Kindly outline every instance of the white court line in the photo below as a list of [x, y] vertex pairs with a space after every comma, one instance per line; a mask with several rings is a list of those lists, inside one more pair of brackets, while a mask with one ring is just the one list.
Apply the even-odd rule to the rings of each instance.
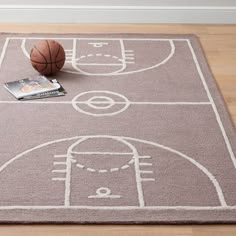
[[[151, 66], [149, 67], [144, 68], [135, 70], [133, 71], [127, 71], [119, 73], [111, 73], [111, 75], [124, 75], [137, 73], [146, 71], [151, 69], [158, 68], [160, 66], [164, 65], [166, 63], [174, 56], [175, 52], [175, 46], [173, 40], [168, 40], [169, 43], [171, 48], [169, 55], [163, 60], [159, 63]], [[125, 57], [125, 54], [124, 55]]]
[[91, 168], [86, 168], [87, 171], [92, 172], [96, 172], [96, 170]]
[[10, 38], [6, 38], [4, 45], [2, 49], [2, 52], [0, 58], [0, 69], [2, 65], [2, 64], [6, 51], [7, 48], [10, 40]]
[[[98, 117], [103, 116], [111, 116], [116, 115], [124, 111], [129, 107], [130, 103], [128, 99], [124, 96], [120, 94], [110, 91], [97, 90], [95, 91], [89, 91], [83, 92], [75, 96], [72, 100], [72, 105], [76, 111], [78, 111], [85, 114], [94, 116]], [[80, 97], [89, 94], [93, 94], [102, 93], [105, 95], [109, 94], [109, 98], [108, 96], [106, 97], [113, 101], [110, 97], [112, 96], [116, 96], [117, 97], [123, 101], [125, 102], [123, 108], [120, 109], [116, 111], [105, 113], [99, 113], [101, 114], [91, 112], [84, 110], [79, 106], [78, 107], [76, 103]], [[86, 102], [90, 102], [89, 106], [91, 106], [91, 99], [90, 99]], [[110, 100], [109, 103], [111, 102]], [[97, 97], [96, 95], [95, 97]]]
[[[114, 139], [128, 146], [132, 152], [133, 157], [134, 161], [135, 173], [136, 181], [138, 196], [139, 204], [140, 206], [144, 206], [144, 199], [142, 186], [140, 173], [139, 164], [138, 153], [136, 149], [132, 144], [128, 142], [124, 139], [117, 136], [104, 136], [102, 137], [110, 138]], [[69, 206], [70, 204], [70, 197], [71, 173], [71, 165], [69, 170], [68, 165], [67, 168], [67, 172], [65, 190], [65, 206]], [[91, 138], [97, 138], [95, 137], [97, 136], [84, 136], [70, 146], [67, 151], [68, 158], [69, 160], [72, 156], [73, 148], [85, 141]], [[110, 171], [112, 172], [117, 171], [120, 169], [118, 168], [112, 168]], [[100, 173], [103, 173], [104, 171], [105, 170], [100, 170]], [[97, 137], [98, 138], [99, 138], [99, 136]]]
[[74, 37], [73, 42], [73, 46], [72, 51], [73, 53], [71, 59], [71, 63], [73, 68], [77, 71], [78, 71], [78, 69], [76, 63], [77, 63], [76, 60], [76, 53], [77, 41]]
[[54, 161], [53, 164], [54, 165], [66, 165], [66, 162], [58, 162]]
[[108, 66], [123, 66], [123, 64], [121, 63], [109, 63], [111, 64], [107, 63], [76, 63], [76, 65], [91, 66], [89, 65], [98, 66], [105, 66], [103, 65]]
[[56, 170], [52, 170], [53, 173], [66, 173], [66, 170], [64, 169], [60, 169]]
[[21, 46], [21, 48], [23, 52], [28, 59], [30, 59], [30, 56], [26, 49], [25, 45], [26, 41], [25, 37], [22, 41]]
[[202, 210], [200, 211], [215, 210], [219, 211], [230, 210], [236, 210], [236, 206], [185, 206], [141, 206], [143, 207], [137, 206], [61, 206], [63, 205], [55, 206], [26, 206], [22, 206], [19, 205], [15, 206], [0, 206], [0, 210], [13, 210], [17, 209], [21, 210], [33, 210], [62, 209], [80, 209], [101, 210], [190, 210], [197, 211]]
[[68, 156], [63, 154], [61, 155], [54, 155], [54, 158], [66, 158]]
[[85, 167], [85, 166], [78, 163], [77, 165], [76, 163], [76, 166], [82, 169], [86, 168]]
[[101, 169], [103, 170], [98, 170], [99, 173], [107, 173], [109, 171], [107, 170]]
[[141, 170], [140, 169], [140, 173], [153, 174], [153, 171]]
[[140, 168], [139, 164], [140, 165], [138, 157], [139, 156], [136, 149], [135, 148], [134, 158], [135, 174], [137, 187], [139, 203], [140, 207], [141, 207], [145, 206], [144, 195], [142, 183], [141, 178]]
[[[164, 64], [171, 59], [175, 52], [175, 46], [172, 39], [165, 40], [161, 39], [153, 39], [156, 41], [167, 41], [170, 43], [171, 49], [170, 54], [161, 62], [150, 67], [137, 70], [133, 71], [124, 71], [126, 68], [127, 63], [123, 60], [123, 66], [119, 70], [109, 73], [98, 73], [92, 74], [97, 76], [101, 75], [105, 76], [114, 75], [118, 75], [123, 74], [121, 75], [137, 73], [152, 69], [156, 68]], [[68, 72], [74, 74], [80, 74], [91, 75], [91, 73], [83, 71], [76, 63], [76, 46], [77, 40], [82, 40], [78, 38], [73, 38], [73, 57], [71, 58], [66, 58], [70, 60], [65, 62], [71, 63], [73, 68], [76, 71], [69, 71], [65, 70], [65, 72]], [[122, 55], [122, 59], [124, 59], [125, 59], [125, 55], [124, 40], [120, 38], [119, 40], [120, 42], [121, 51]], [[29, 57], [28, 53], [23, 48], [23, 52]], [[25, 38], [23, 38], [22, 47], [23, 45], [23, 41], [25, 44]]]
[[[79, 143], [83, 142], [83, 141], [87, 140], [87, 137], [82, 137], [68, 148], [67, 151], [66, 168], [66, 173], [65, 188], [64, 205], [66, 206], [70, 206], [70, 202], [71, 188], [71, 177], [72, 167], [72, 163], [73, 155], [72, 157], [71, 153], [73, 150], [74, 146], [75, 146]], [[77, 166], [79, 165], [78, 163]]]
[[[137, 155], [137, 152], [137, 151], [134, 146], [129, 143], [128, 141], [134, 141], [140, 143], [148, 144], [171, 152], [172, 153], [176, 154], [180, 157], [184, 158], [190, 162], [203, 172], [210, 180], [214, 186], [215, 189], [222, 207], [226, 207], [227, 205], [226, 200], [225, 202], [224, 194], [219, 183], [215, 177], [211, 172], [209, 172], [207, 168], [206, 168], [195, 160], [184, 154], [178, 151], [166, 146], [150, 141], [138, 139], [136, 138], [124, 137], [105, 135], [93, 135], [91, 136], [76, 136], [74, 137], [55, 140], [41, 144], [25, 151], [17, 155], [6, 162], [1, 166], [0, 167], [0, 173], [6, 169], [10, 164], [26, 155], [31, 152], [52, 144], [57, 143], [59, 143], [65, 141], [86, 139], [93, 138], [111, 138], [120, 140], [124, 142], [135, 152], [133, 153]], [[142, 190], [140, 196], [142, 200], [143, 199]], [[110, 171], [116, 171], [114, 169]], [[135, 158], [137, 159], [139, 157], [138, 156]], [[140, 206], [142, 205], [141, 203]]]
[[140, 156], [137, 158], [142, 159], [150, 159], [152, 157], [150, 156]]
[[[67, 37], [69, 38], [59, 37], [27, 37], [27, 40], [33, 39], [37, 40], [44, 39], [64, 40], [98, 40], [106, 40], [110, 41], [119, 40], [136, 41], [167, 41], [171, 40], [176, 41], [188, 41], [188, 39], [170, 38], [136, 38], [85, 38], [81, 37], [79, 38], [75, 38]], [[23, 39], [26, 37], [9, 37], [9, 39]], [[133, 50], [124, 50], [127, 52], [131, 52]]]
[[[109, 108], [113, 106], [115, 101], [110, 97], [104, 96], [94, 96], [90, 98], [86, 101], [88, 102], [87, 105], [92, 108], [94, 109], [103, 110], [109, 109]], [[106, 106], [99, 107], [101, 106], [96, 106], [96, 105], [101, 103], [98, 103], [102, 101], [102, 102], [106, 102], [105, 105]], [[99, 102], [98, 100], [99, 98]]]
[[141, 178], [142, 183], [143, 182], [150, 181], [155, 181], [155, 179], [153, 178]]
[[52, 178], [53, 181], [65, 181], [67, 179], [63, 178]]
[[120, 168], [122, 169], [126, 169], [130, 167], [129, 165], [125, 165]]
[[[113, 74], [118, 74], [116, 73], [121, 72], [125, 70], [127, 66], [126, 67], [125, 58], [125, 49], [124, 42], [121, 38], [119, 41], [120, 41], [121, 55], [122, 60], [123, 58], [122, 62], [122, 66], [121, 69], [118, 70], [113, 72], [114, 73], [110, 73], [112, 74], [115, 73]], [[118, 60], [118, 57], [117, 58]]]
[[[211, 103], [209, 102], [133, 102], [129, 101], [129, 104], [140, 105], [211, 105]], [[72, 101], [0, 101], [0, 104], [72, 104]], [[110, 102], [106, 101], [91, 101], [95, 104], [107, 104]], [[91, 102], [85, 101], [74, 101], [73, 103], [74, 103], [79, 104], [86, 104], [91, 103]], [[113, 102], [116, 104], [125, 104], [128, 102]]]
[[214, 101], [210, 92], [204, 76], [201, 69], [198, 61], [192, 46], [189, 40], [187, 40], [188, 45], [189, 47], [194, 61], [198, 72], [209, 100], [210, 100], [214, 113], [222, 134], [225, 141], [225, 143], [229, 153], [234, 166], [235, 169], [236, 167], [236, 161], [235, 156], [233, 152], [232, 148], [225, 130], [219, 114]]
[[73, 151], [72, 153], [71, 151], [71, 154], [88, 155], [133, 155], [133, 153], [128, 153], [112, 152], [77, 152]]
[[138, 165], [143, 166], [152, 166], [152, 163], [141, 163]]
[[[176, 150], [166, 146], [150, 141], [142, 140], [142, 141], [138, 139], [134, 138], [126, 137], [122, 137], [129, 141], [135, 141], [139, 142], [144, 143], [155, 146], [160, 148], [171, 152], [172, 153], [176, 154], [181, 157], [189, 161], [204, 173], [210, 180], [214, 186], [218, 196], [218, 198], [221, 204], [221, 206], [226, 207], [227, 205], [226, 200], [225, 202], [224, 194], [219, 183], [213, 174], [206, 168], [198, 162], [190, 157]], [[151, 164], [150, 162], [149, 164]]]
[[[81, 73], [87, 75], [91, 75], [91, 74], [87, 72], [82, 70], [79, 66], [81, 64], [77, 63], [76, 52], [77, 42], [78, 40], [78, 44], [79, 44], [81, 40], [79, 39], [73, 38], [73, 51], [72, 66], [75, 70], [77, 72], [71, 72], [70, 70], [70, 73]], [[106, 74], [102, 73], [95, 74], [98, 75], [105, 75], [107, 76], [113, 74], [117, 74], [122, 71], [126, 69], [126, 64], [122, 60], [121, 68], [111, 73]], [[124, 48], [124, 44], [122, 39], [120, 39], [120, 44], [122, 59], [125, 59]], [[87, 57], [94, 56], [102, 56], [102, 54], [95, 54], [97, 55], [92, 54], [88, 54]], [[114, 58], [118, 59], [118, 57], [116, 56], [112, 56], [112, 58]], [[68, 72], [67, 70], [64, 71]], [[96, 65], [96, 63], [93, 64]], [[106, 66], [108, 65], [107, 63]], [[81, 56], [80, 58], [82, 58]]]
[[106, 42], [98, 42], [94, 43], [89, 43], [87, 44], [92, 45], [96, 48], [97, 46], [99, 48], [103, 46], [104, 45], [108, 45], [108, 43]]
[[119, 195], [99, 195], [101, 196], [97, 195], [93, 195], [95, 196], [89, 196], [87, 197], [91, 199], [92, 198], [97, 198], [110, 199], [108, 198], [112, 199], [117, 198], [121, 198], [121, 196]]
[[[209, 102], [135, 102], [129, 101], [130, 104], [139, 105], [211, 105], [211, 103]], [[100, 104], [110, 104], [110, 102], [108, 101], [94, 101], [91, 103]], [[87, 101], [76, 101], [76, 103], [81, 104], [85, 104], [90, 102]], [[114, 101], [115, 104], [126, 104], [126, 102], [116, 102]]]

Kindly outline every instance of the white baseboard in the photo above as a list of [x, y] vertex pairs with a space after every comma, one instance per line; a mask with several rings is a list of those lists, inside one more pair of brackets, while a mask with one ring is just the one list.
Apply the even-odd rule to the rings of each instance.
[[151, 6], [95, 6], [87, 5], [89, 6], [75, 5], [0, 5], [0, 22], [29, 22], [36, 23], [34, 22], [45, 23], [196, 23], [219, 24], [236, 24], [236, 6], [204, 6]]

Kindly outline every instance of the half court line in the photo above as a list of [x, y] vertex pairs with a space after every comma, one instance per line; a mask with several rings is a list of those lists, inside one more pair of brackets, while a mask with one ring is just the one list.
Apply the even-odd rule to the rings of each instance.
[[[209, 102], [131, 102], [130, 100], [129, 104], [140, 105], [211, 105], [211, 103]], [[0, 101], [0, 104], [72, 104], [72, 103], [71, 101]], [[79, 104], [110, 104], [110, 102], [106, 101], [94, 101], [90, 102], [86, 101], [75, 101], [74, 103]], [[125, 104], [128, 102], [114, 102], [114, 104]]]

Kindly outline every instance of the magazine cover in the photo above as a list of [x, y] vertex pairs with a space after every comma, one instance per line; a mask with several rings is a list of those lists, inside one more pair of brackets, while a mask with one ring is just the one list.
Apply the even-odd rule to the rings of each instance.
[[38, 75], [32, 77], [23, 79], [21, 80], [5, 83], [5, 88], [13, 95], [18, 99], [25, 98], [23, 97], [31, 96], [36, 94], [48, 92], [57, 90], [60, 88], [60, 84], [58, 83], [53, 83], [48, 80], [45, 76]]
[[65, 90], [59, 82], [55, 79], [51, 80], [49, 80], [53, 83], [58, 83], [60, 86], [61, 87], [57, 90], [50, 91], [48, 92], [40, 93], [33, 95], [28, 96], [18, 99], [21, 100], [28, 100], [39, 99], [52, 97], [65, 96], [66, 92]]

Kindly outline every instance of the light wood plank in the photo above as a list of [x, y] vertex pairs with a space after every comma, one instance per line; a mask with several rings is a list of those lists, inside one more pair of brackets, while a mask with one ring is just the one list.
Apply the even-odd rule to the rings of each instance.
[[236, 227], [233, 225], [210, 225], [206, 226], [194, 226], [192, 227], [193, 231], [193, 236], [228, 236], [235, 236], [236, 234]]
[[41, 226], [36, 225], [34, 226], [0, 226], [0, 235], [7, 236], [26, 236], [30, 235], [39, 236], [43, 235], [44, 236], [54, 236], [52, 235], [61, 236], [78, 236], [82, 235], [91, 236], [121, 236], [125, 235], [132, 236], [149, 236], [153, 235], [158, 232], [158, 236], [192, 236], [192, 226], [131, 226], [133, 225], [125, 226], [116, 226], [108, 225], [104, 226], [104, 225], [99, 226], [91, 225], [78, 226], [74, 225], [56, 225], [58, 226], [53, 225]]
[[27, 23], [23, 24], [15, 23], [0, 23], [0, 30], [6, 32], [45, 32], [73, 33], [77, 33], [81, 32], [86, 33], [94, 33], [98, 32], [109, 33], [121, 32], [126, 33], [173, 33], [184, 34], [193, 33], [205, 35], [214, 35], [218, 34], [223, 36], [228, 35], [236, 34], [236, 27], [233, 25], [211, 25], [189, 24], [92, 24], [88, 23], [80, 24], [45, 24], [37, 23], [33, 24]]

